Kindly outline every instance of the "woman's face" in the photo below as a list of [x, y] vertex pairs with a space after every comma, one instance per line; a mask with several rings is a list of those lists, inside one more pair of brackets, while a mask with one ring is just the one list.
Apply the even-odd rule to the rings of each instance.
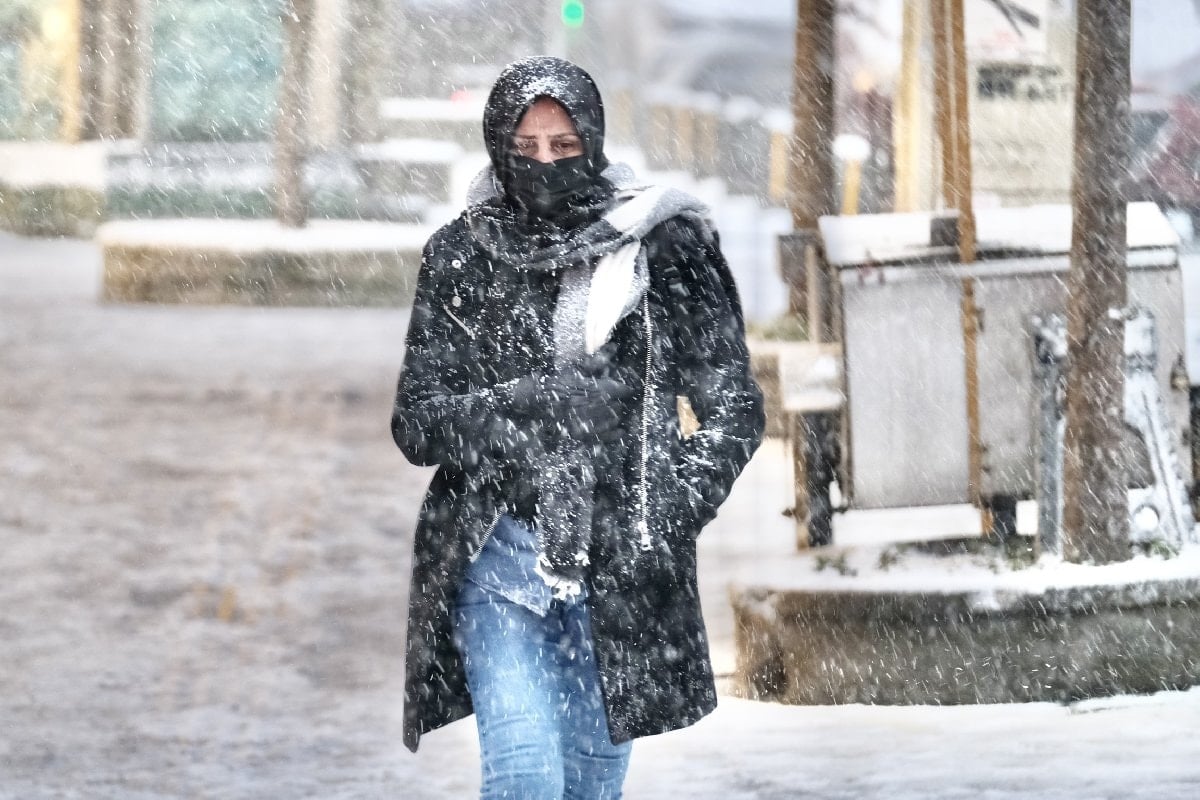
[[513, 146], [516, 155], [547, 163], [584, 154], [583, 143], [570, 116], [558, 102], [548, 98], [539, 98], [527, 109], [514, 133]]

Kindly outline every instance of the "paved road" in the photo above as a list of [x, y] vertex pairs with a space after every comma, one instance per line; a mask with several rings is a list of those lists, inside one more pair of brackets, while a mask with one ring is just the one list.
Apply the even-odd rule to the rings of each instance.
[[399, 676], [410, 525], [426, 476], [406, 464], [389, 439], [387, 419], [407, 316], [396, 311], [280, 310], [103, 306], [95, 302], [98, 268], [95, 248], [78, 242], [32, 242], [0, 237], [0, 522], [0, 637], [5, 643], [0, 666], [0, 797], [235, 797], [336, 796], [321, 789], [353, 775], [348, 796], [371, 796], [372, 787], [400, 787], [400, 778], [386, 766], [400, 765]]

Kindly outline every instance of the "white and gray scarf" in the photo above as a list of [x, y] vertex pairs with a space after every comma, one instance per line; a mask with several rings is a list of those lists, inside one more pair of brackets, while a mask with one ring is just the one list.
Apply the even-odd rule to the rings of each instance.
[[[602, 175], [617, 190], [587, 222], [566, 230], [544, 225], [524, 226], [508, 206], [500, 202], [503, 190], [490, 165], [476, 176], [469, 191], [467, 217], [471, 233], [492, 256], [520, 268], [560, 273], [560, 283], [552, 330], [555, 369], [562, 370], [597, 352], [620, 322], [641, 304], [650, 284], [649, 266], [643, 240], [661, 222], [680, 216], [694, 219], [710, 237], [712, 229], [708, 208], [686, 192], [670, 188], [636, 184], [633, 171], [624, 164], [612, 164]], [[539, 536], [538, 572], [562, 599], [579, 593], [590, 547], [595, 472], [590, 457], [574, 446], [551, 449], [536, 468], [539, 499], [536, 524]]]

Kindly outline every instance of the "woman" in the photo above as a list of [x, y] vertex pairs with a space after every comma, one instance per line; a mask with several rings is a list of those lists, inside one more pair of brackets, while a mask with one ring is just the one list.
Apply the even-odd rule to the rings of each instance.
[[[433, 235], [424, 251], [392, 422], [394, 439], [413, 463], [437, 466], [415, 534], [406, 659], [405, 742], [415, 752], [421, 734], [475, 712], [481, 744], [484, 798], [619, 797], [633, 739], [690, 725], [715, 708], [716, 694], [696, 585], [695, 540], [760, 442], [763, 427], [762, 396], [749, 374], [742, 317], [734, 284], [703, 207], [686, 193], [636, 185], [628, 168], [609, 164], [603, 153], [604, 119], [600, 95], [588, 73], [561, 59], [535, 56], [507, 66], [491, 91], [482, 120], [491, 166], [474, 181], [465, 213]], [[682, 436], [676, 401], [687, 398], [700, 425], [691, 436]]]

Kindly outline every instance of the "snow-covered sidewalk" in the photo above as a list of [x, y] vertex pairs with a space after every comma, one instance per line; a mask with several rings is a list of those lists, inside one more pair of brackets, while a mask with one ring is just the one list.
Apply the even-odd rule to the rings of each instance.
[[[386, 426], [407, 314], [392, 310], [105, 306], [97, 303], [99, 253], [89, 242], [26, 240], [0, 234], [0, 638], [0, 798], [215, 798], [391, 798], [447, 800], [471, 797], [478, 784], [473, 725], [468, 721], [429, 735], [415, 757], [400, 745], [401, 659], [409, 541], [427, 472], [407, 465], [391, 443]], [[716, 714], [688, 730], [638, 743], [626, 794], [632, 800], [667, 798], [1148, 798], [1178, 800], [1200, 796], [1200, 691], [1076, 705], [926, 707], [783, 707], [724, 697]], [[790, 553], [792, 524], [779, 513], [787, 503], [787, 460], [779, 443], [767, 443], [701, 543], [702, 588], [718, 671], [733, 667], [732, 620], [725, 594], [730, 579], [752, 580], [758, 565]], [[972, 523], [963, 509], [945, 509], [921, 523], [952, 528]], [[841, 536], [869, 536], [880, 517], [839, 520]]]

